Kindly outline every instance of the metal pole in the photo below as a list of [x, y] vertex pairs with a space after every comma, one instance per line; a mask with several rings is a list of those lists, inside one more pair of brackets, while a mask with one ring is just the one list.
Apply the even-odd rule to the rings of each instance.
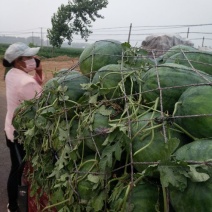
[[130, 26], [128, 38], [128, 43], [130, 43], [130, 39], [132, 26], [132, 22], [130, 25]]
[[43, 44], [42, 43], [42, 26], [41, 29], [41, 48]]
[[187, 39], [189, 35], [189, 27], [187, 33]]
[[204, 36], [202, 42], [202, 48], [204, 45]]
[[34, 40], [33, 31], [32, 34], [32, 43], [34, 46]]

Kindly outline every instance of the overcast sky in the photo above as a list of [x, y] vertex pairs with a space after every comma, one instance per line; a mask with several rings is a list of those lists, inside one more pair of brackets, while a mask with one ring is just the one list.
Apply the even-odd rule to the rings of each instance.
[[[180, 35], [193, 41], [198, 45], [201, 45], [204, 37], [204, 45], [211, 46], [212, 40], [212, 14], [211, 10], [212, 6], [212, 0], [109, 0], [108, 7], [98, 12], [106, 18], [102, 19], [98, 19], [93, 24], [93, 34], [90, 38], [90, 41], [94, 40], [111, 38], [123, 41], [127, 41], [129, 32], [130, 24], [132, 24], [132, 34], [130, 38], [132, 42], [139, 42], [149, 34], [176, 33], [181, 33]], [[0, 35], [7, 35], [24, 37], [35, 36], [39, 36], [42, 28], [42, 32], [45, 36], [47, 28], [51, 28], [51, 18], [53, 14], [57, 12], [58, 7], [62, 4], [67, 4], [69, 0], [1, 0], [0, 15]], [[187, 36], [188, 25], [202, 25], [200, 26], [189, 26], [189, 33]], [[80, 40], [77, 36], [75, 42], [80, 42]]]

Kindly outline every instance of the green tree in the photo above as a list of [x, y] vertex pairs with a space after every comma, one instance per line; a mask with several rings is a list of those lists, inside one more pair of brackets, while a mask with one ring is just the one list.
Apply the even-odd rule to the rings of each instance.
[[108, 2], [107, 0], [70, 0], [67, 5], [62, 4], [58, 9], [57, 13], [54, 13], [52, 18], [51, 20], [52, 24], [52, 28], [47, 30], [47, 36], [49, 39], [50, 44], [54, 47], [61, 47], [62, 43], [66, 39], [71, 43], [73, 39], [73, 34], [80, 34], [82, 38], [86, 40], [87, 42], [87, 39], [92, 32], [89, 28], [93, 25], [90, 24], [96, 20], [96, 18], [104, 18], [103, 16], [98, 13], [98, 11], [107, 6]]

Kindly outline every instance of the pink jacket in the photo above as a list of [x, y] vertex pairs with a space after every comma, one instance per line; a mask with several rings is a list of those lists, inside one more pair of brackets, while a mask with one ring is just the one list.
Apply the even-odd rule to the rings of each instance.
[[13, 143], [14, 139], [14, 130], [15, 130], [12, 124], [12, 121], [15, 109], [25, 100], [29, 100], [35, 97], [39, 97], [41, 93], [42, 89], [40, 82], [41, 79], [37, 79], [37, 75], [34, 77], [28, 74], [23, 71], [16, 68], [12, 68], [7, 74], [5, 79], [6, 85], [6, 92], [7, 110], [5, 122], [5, 131], [8, 139], [12, 141]]

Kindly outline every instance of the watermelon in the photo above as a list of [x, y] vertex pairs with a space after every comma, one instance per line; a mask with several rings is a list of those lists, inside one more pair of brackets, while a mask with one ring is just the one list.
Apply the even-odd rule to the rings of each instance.
[[56, 94], [58, 87], [61, 86], [64, 88], [65, 88], [64, 95], [64, 96], [68, 96], [69, 100], [74, 101], [76, 101], [83, 95], [84, 91], [81, 86], [81, 84], [87, 83], [89, 82], [89, 78], [88, 78], [80, 73], [81, 72], [72, 72], [72, 74], [61, 76], [63, 77], [55, 77], [46, 82], [46, 83], [43, 90], [44, 95], [48, 94], [48, 92], [51, 92], [55, 94], [50, 98], [51, 100], [50, 104], [51, 103], [54, 101], [58, 94]]
[[21, 123], [23, 123], [22, 127], [26, 128], [30, 127], [31, 123], [29, 122], [33, 121], [36, 115], [36, 109], [37, 109], [34, 103], [27, 103], [27, 101], [24, 102], [23, 102], [15, 109], [14, 113], [14, 117], [12, 121], [12, 123], [16, 130], [19, 130], [21, 126], [19, 122], [21, 119]]
[[68, 75], [73, 75], [80, 76], [82, 75], [79, 71], [73, 70], [66, 68], [62, 68], [64, 69], [61, 69], [53, 74], [53, 78], [51, 78], [44, 84], [43, 88], [44, 92], [49, 91], [47, 90], [51, 91], [50, 90], [54, 89], [60, 85], [59, 81], [62, 81], [58, 79], [62, 78], [60, 77], [64, 77]]
[[110, 120], [115, 119], [119, 117], [119, 113], [118, 109], [115, 108], [115, 104], [112, 106], [108, 106], [102, 105], [101, 107], [94, 109], [93, 108], [89, 110], [84, 110], [84, 112], [86, 111], [88, 115], [86, 116], [85, 117], [83, 113], [80, 117], [81, 122], [80, 127], [79, 135], [81, 135], [84, 141], [85, 145], [86, 146], [92, 150], [96, 152], [101, 153], [103, 149], [106, 146], [102, 146], [103, 143], [108, 136], [110, 134], [108, 133], [111, 128], [110, 124]]
[[[110, 64], [105, 66], [104, 66], [98, 70], [95, 74], [93, 78], [92, 83], [97, 84], [98, 82], [99, 90], [99, 94], [104, 95], [108, 100], [117, 98], [125, 96], [124, 95], [125, 90], [127, 95], [131, 94], [131, 90], [132, 88], [130, 78], [127, 76], [131, 73], [125, 68], [118, 64]], [[123, 87], [124, 84], [124, 89]]]
[[[212, 104], [210, 104], [210, 99], [212, 99], [212, 88], [209, 84], [204, 86], [200, 86], [188, 88], [181, 96], [178, 101], [177, 107], [175, 115], [176, 116], [175, 120], [177, 124], [178, 124], [192, 135], [197, 138], [211, 138], [212, 136]], [[184, 118], [183, 116], [189, 116]], [[178, 118], [177, 116], [182, 116]], [[188, 117], [190, 116], [195, 116], [193, 117]]]
[[175, 63], [184, 65], [190, 67], [194, 67], [195, 69], [200, 70], [206, 73], [211, 74], [212, 74], [212, 54], [211, 52], [197, 51], [191, 51], [189, 52], [182, 53], [178, 53], [172, 56], [168, 59], [167, 59], [166, 63]]
[[[167, 125], [166, 127], [166, 135], [164, 136], [163, 129], [161, 126], [157, 127], [158, 124], [154, 118], [159, 118], [159, 113], [154, 114], [150, 113], [146, 113], [146, 114], [137, 119], [132, 125], [131, 129], [132, 135], [132, 143], [133, 157], [133, 161], [136, 162], [134, 166], [137, 171], [141, 172], [149, 166], [145, 164], [139, 164], [139, 162], [158, 162], [170, 159], [172, 153], [180, 146], [188, 142], [188, 138], [181, 132]], [[158, 128], [147, 130], [147, 129], [152, 127], [156, 127]], [[165, 136], [167, 137], [167, 143], [165, 142]]]
[[121, 42], [120, 42], [116, 40], [99, 40], [92, 44], [91, 44], [84, 49], [79, 58], [80, 70], [83, 74], [89, 76], [90, 72], [94, 73], [100, 69], [100, 68], [109, 64], [118, 64], [118, 61], [121, 60], [122, 56], [122, 47]]
[[[150, 103], [156, 100], [156, 98], [160, 98], [160, 90], [161, 88], [162, 95], [162, 99], [160, 99], [162, 102], [164, 112], [167, 111], [172, 114], [175, 104], [178, 100], [181, 95], [189, 86], [201, 83], [208, 83], [212, 80], [211, 76], [204, 73], [200, 71], [197, 73], [190, 68], [183, 65], [171, 63], [169, 64], [163, 64], [149, 70], [142, 76], [143, 83], [142, 84], [142, 89], [144, 101], [145, 105], [146, 104]], [[161, 109], [159, 104], [157, 109]], [[159, 90], [159, 83], [161, 85]]]
[[71, 145], [73, 149], [77, 149], [79, 154], [82, 155], [83, 155], [85, 151], [87, 155], [88, 154], [93, 154], [93, 151], [87, 146], [89, 145], [85, 145], [85, 142], [84, 144], [83, 139], [80, 139], [79, 139], [78, 135], [79, 136], [81, 137], [81, 134], [79, 135], [79, 131], [78, 133], [80, 127], [81, 127], [79, 120], [77, 118], [75, 119], [70, 123], [69, 128], [70, 126], [69, 134], [69, 138], [67, 140], [69, 139], [71, 141]]
[[69, 75], [62, 77], [58, 80], [59, 84], [63, 86], [67, 86], [67, 90], [65, 91], [65, 95], [67, 95], [71, 101], [76, 101], [83, 95], [84, 91], [81, 86], [81, 84], [90, 82], [89, 81], [89, 79], [81, 74], [72, 74], [74, 75]]
[[60, 71], [55, 72], [53, 76], [55, 77], [53, 78], [58, 77], [60, 77], [65, 76], [71, 74], [69, 75], [75, 74], [79, 74], [79, 71], [73, 70], [67, 68], [63, 68], [63, 69], [58, 70]]
[[53, 88], [55, 91], [56, 86], [57, 88], [59, 84], [58, 83], [59, 77], [56, 77], [56, 76], [52, 78], [47, 81], [43, 86], [43, 91], [44, 93], [47, 92], [51, 91]]
[[118, 189], [122, 186], [117, 186], [112, 190], [114, 190], [115, 198], [111, 198], [110, 205], [109, 205], [111, 210], [109, 211], [119, 211], [138, 212], [163, 211], [163, 201], [161, 189], [157, 184], [152, 183], [144, 181], [139, 181], [136, 185], [132, 186], [130, 190], [127, 191], [129, 185], [124, 187], [122, 191], [119, 196]]
[[[94, 156], [86, 156], [86, 157], [83, 162], [83, 163], [80, 164], [78, 168], [79, 174], [76, 174], [77, 178], [78, 176], [77, 190], [81, 200], [81, 203], [85, 204], [86, 203], [92, 198], [97, 195], [96, 191], [94, 191], [93, 187], [95, 187], [95, 183], [89, 180], [89, 175], [91, 176], [96, 174], [92, 174], [93, 171], [94, 172], [98, 172], [98, 162], [96, 161]], [[100, 176], [96, 175], [99, 179], [102, 178], [101, 174]], [[92, 193], [92, 197], [90, 196]], [[87, 172], [91, 172], [92, 173], [89, 173]]]
[[198, 50], [191, 46], [184, 45], [180, 44], [182, 45], [176, 45], [172, 47], [163, 55], [162, 56], [163, 62], [166, 62], [167, 60], [167, 59], [176, 54], [179, 53], [183, 52], [186, 53], [189, 51], [194, 51], [192, 52], [197, 51], [198, 51]]
[[[207, 173], [211, 177], [207, 181], [199, 182], [194, 182], [189, 179], [188, 180], [186, 189], [184, 191], [180, 191], [174, 187], [170, 187], [170, 201], [172, 206], [176, 212], [186, 212], [190, 211], [195, 212], [205, 211], [210, 212], [212, 211], [212, 173], [212, 169], [209, 165], [207, 169], [200, 169], [200, 166], [198, 171]], [[212, 140], [197, 140], [183, 146], [177, 150], [174, 154], [177, 160], [183, 160], [187, 161], [192, 160], [197, 162], [200, 161], [212, 160]]]
[[85, 145], [95, 152], [101, 152], [103, 148], [102, 144], [107, 137], [108, 134], [104, 132], [106, 131], [104, 130], [109, 130], [110, 128], [108, 123], [109, 121], [109, 115], [102, 115], [102, 114], [98, 112], [94, 112], [90, 119], [90, 123], [84, 123], [82, 131], [83, 137], [84, 137]]

